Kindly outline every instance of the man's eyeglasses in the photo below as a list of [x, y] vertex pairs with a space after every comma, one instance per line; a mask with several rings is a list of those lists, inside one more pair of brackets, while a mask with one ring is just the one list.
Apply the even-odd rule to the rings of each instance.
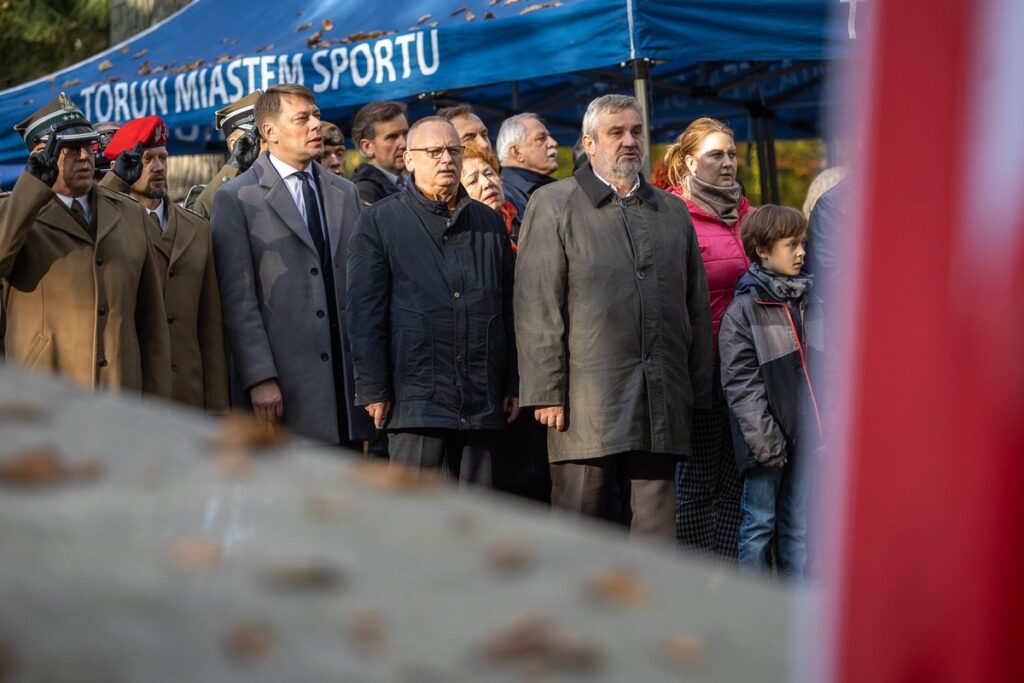
[[434, 159], [440, 159], [446, 150], [452, 158], [462, 157], [465, 147], [463, 146], [452, 146], [450, 147], [409, 148], [405, 151], [414, 152], [420, 151], [426, 153], [429, 158]]

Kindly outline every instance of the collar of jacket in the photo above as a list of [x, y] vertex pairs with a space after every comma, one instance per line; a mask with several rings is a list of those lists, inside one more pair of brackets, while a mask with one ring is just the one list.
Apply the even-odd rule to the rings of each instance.
[[556, 181], [556, 179], [550, 176], [529, 169], [517, 167], [503, 167], [501, 174], [502, 179], [506, 184], [510, 184], [520, 190], [527, 195], [531, 194], [536, 188]]
[[[615, 191], [596, 176], [588, 161], [574, 173], [574, 177], [592, 203], [595, 208], [616, 196]], [[640, 173], [640, 184], [634, 196], [638, 198], [655, 210], [659, 210], [659, 204], [656, 193], [652, 187]]]
[[454, 224], [464, 208], [473, 201], [460, 183], [457, 192], [455, 210], [449, 213], [448, 203], [443, 201], [435, 201], [428, 198], [416, 187], [414, 176], [411, 176], [405, 190], [416, 200], [416, 205], [420, 206], [430, 213], [447, 218]]

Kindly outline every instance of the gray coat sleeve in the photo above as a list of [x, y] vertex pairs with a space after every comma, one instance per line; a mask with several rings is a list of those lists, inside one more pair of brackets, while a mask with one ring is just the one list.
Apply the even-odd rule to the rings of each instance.
[[692, 337], [688, 360], [689, 372], [694, 403], [694, 408], [702, 409], [712, 408], [712, 376], [713, 372], [712, 357], [712, 318], [709, 293], [704, 265], [692, 220], [688, 220], [687, 228], [690, 232], [689, 249], [687, 256], [687, 310], [690, 320]]
[[232, 363], [246, 392], [260, 382], [279, 377], [257, 298], [257, 277], [246, 219], [234, 192], [222, 191], [215, 194], [211, 219], [211, 228], [216, 268], [219, 280], [223, 319], [232, 357]]
[[514, 302], [516, 340], [518, 348], [521, 406], [565, 405], [567, 398], [567, 353], [564, 341], [568, 271], [561, 222], [561, 207], [557, 206], [551, 193], [539, 193], [529, 204], [522, 227], [515, 273]]
[[765, 386], [759, 370], [759, 364], [751, 332], [751, 323], [743, 314], [741, 305], [732, 304], [722, 319], [719, 334], [719, 346], [723, 389], [730, 409], [738, 424], [744, 439], [755, 459], [761, 464], [771, 464], [786, 456], [785, 439], [769, 408]]

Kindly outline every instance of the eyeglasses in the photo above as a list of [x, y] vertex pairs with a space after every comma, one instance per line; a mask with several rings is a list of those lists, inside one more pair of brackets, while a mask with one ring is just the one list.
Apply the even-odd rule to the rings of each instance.
[[465, 147], [463, 146], [453, 146], [449, 147], [412, 148], [409, 148], [405, 151], [414, 152], [420, 151], [424, 152], [432, 159], [440, 159], [446, 150], [452, 158], [462, 157]]

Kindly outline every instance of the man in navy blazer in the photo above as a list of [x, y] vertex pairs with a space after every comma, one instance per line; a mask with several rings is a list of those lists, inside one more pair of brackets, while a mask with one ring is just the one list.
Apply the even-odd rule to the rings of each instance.
[[354, 442], [372, 437], [373, 426], [363, 410], [353, 410], [354, 387], [344, 325], [347, 243], [361, 206], [354, 184], [329, 172], [314, 161], [323, 151], [320, 113], [312, 93], [300, 84], [279, 84], [260, 95], [255, 108], [255, 122], [266, 147], [251, 168], [223, 186], [214, 197], [211, 220], [217, 271], [220, 279], [224, 321], [232, 359], [233, 393], [237, 401], [250, 405], [258, 418], [282, 422], [293, 432], [330, 443], [357, 446]]

